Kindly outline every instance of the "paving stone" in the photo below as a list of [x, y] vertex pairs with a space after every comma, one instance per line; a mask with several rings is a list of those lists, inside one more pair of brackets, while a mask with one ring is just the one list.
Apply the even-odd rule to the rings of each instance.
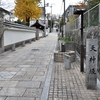
[[42, 82], [36, 82], [32, 81], [34, 82], [30, 81], [20, 81], [17, 85], [16, 87], [21, 88], [39, 88], [40, 87], [40, 83]]
[[1, 73], [0, 71], [0, 76], [3, 78], [11, 78], [15, 75], [13, 74], [16, 74], [16, 72], [14, 73], [6, 71], [2, 71]]
[[40, 98], [42, 90], [43, 89], [27, 89], [24, 95], [22, 96], [27, 97], [33, 97]]
[[29, 71], [34, 72], [38, 69], [36, 68], [22, 68], [21, 71]]
[[34, 76], [32, 80], [33, 81], [44, 81], [45, 79], [45, 77], [43, 76]]
[[2, 68], [0, 65], [0, 72], [5, 70], [5, 68]]
[[36, 98], [35, 100], [40, 100], [40, 98]]
[[22, 68], [6, 68], [5, 71], [17, 72]]
[[43, 69], [45, 67], [46, 69], [46, 65], [34, 64], [30, 67], [32, 67], [35, 68], [33, 67], [40, 68], [42, 67]]
[[100, 100], [100, 97], [98, 97], [97, 100]]
[[[9, 97], [5, 100], [36, 100], [36, 99], [32, 97], [33, 98], [21, 97]], [[1, 100], [1, 99], [0, 98], [0, 100]]]
[[15, 87], [17, 85], [18, 81], [0, 81], [0, 87]]
[[47, 68], [38, 68], [37, 71], [47, 71]]
[[5, 100], [7, 98], [5, 97], [0, 97], [0, 100]]
[[18, 76], [23, 76], [27, 73], [26, 72], [20, 71], [15, 75]]
[[3, 88], [0, 92], [0, 96], [22, 96], [24, 94], [25, 90], [26, 89], [18, 88]]
[[11, 67], [15, 68], [17, 64], [12, 63], [14, 64], [5, 64], [5, 62], [2, 66], [2, 68], [13, 68]]
[[32, 66], [30, 65], [17, 65], [17, 67], [26, 68], [28, 68]]
[[34, 75], [35, 76], [41, 76], [45, 75], [45, 72], [43, 71], [39, 72], [41, 71], [36, 71]]
[[33, 76], [34, 75], [30, 75], [24, 74], [26, 75], [16, 75], [10, 80], [22, 81], [28, 80], [26, 81], [28, 81], [32, 80]]

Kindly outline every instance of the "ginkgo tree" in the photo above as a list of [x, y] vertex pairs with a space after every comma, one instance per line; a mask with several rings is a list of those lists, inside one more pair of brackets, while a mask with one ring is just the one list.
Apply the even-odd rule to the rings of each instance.
[[40, 0], [15, 0], [15, 4], [16, 4], [14, 11], [14, 15], [20, 19], [20, 20], [25, 22], [27, 26], [28, 25], [29, 27], [29, 24], [30, 20], [35, 19], [36, 19], [40, 18], [42, 11], [42, 10], [43, 9], [39, 8]]

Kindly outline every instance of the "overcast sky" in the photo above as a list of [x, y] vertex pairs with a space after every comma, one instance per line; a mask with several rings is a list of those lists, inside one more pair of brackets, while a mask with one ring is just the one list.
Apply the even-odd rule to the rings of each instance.
[[[45, 2], [50, 4], [51, 6], [52, 4], [52, 13], [61, 14], [62, 14], [64, 10], [63, 1], [64, 0], [45, 0]], [[74, 5], [81, 1], [84, 1], [82, 0], [65, 0], [65, 2], [66, 6], [65, 4], [66, 10], [69, 5]], [[47, 7], [45, 8], [50, 12], [51, 11], [49, 7]], [[41, 1], [44, 2], [44, 0]], [[48, 10], [48, 9], [49, 9], [50, 10]]]
[[[60, 14], [60, 16], [63, 12], [64, 11], [63, 0], [45, 0], [46, 5], [48, 2], [50, 7], [52, 5], [52, 13], [55, 14]], [[3, 3], [6, 9], [11, 10], [13, 7], [14, 9], [14, 0], [1, 0], [1, 3]], [[66, 6], [66, 10], [69, 5], [74, 5], [81, 1], [84, 1], [82, 0], [65, 0], [66, 3], [65, 8]], [[46, 7], [46, 13], [51, 13], [51, 8], [49, 7]], [[41, 0], [42, 2], [41, 6], [44, 6], [44, 0]]]

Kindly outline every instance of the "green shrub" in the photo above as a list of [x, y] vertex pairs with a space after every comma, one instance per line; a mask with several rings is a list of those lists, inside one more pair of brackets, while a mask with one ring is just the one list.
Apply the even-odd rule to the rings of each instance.
[[74, 41], [74, 38], [71, 36], [67, 36], [69, 37], [62, 37], [60, 40], [64, 42], [67, 42]]

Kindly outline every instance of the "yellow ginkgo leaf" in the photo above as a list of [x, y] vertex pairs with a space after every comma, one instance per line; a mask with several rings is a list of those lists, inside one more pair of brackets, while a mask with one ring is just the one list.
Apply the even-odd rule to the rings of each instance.
[[38, 7], [40, 0], [15, 0], [15, 4], [16, 4], [14, 11], [14, 15], [20, 19], [21, 20], [22, 20], [27, 23], [27, 22], [30, 23], [27, 21], [31, 21], [30, 20], [35, 18], [35, 19], [39, 18], [42, 13], [42, 9]]

